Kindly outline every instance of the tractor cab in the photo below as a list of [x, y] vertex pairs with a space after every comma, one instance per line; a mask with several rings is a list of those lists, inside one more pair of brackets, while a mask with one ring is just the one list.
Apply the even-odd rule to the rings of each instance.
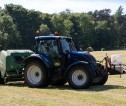
[[37, 49], [37, 53], [41, 54], [41, 55], [45, 56], [45, 58], [49, 59], [53, 65], [54, 66], [60, 66], [59, 55], [60, 53], [58, 48], [58, 44], [56, 40], [54, 39], [43, 39], [39, 40]]
[[71, 51], [77, 51], [76, 47], [75, 47], [74, 43], [70, 37], [52, 36], [40, 36], [42, 37], [38, 36], [40, 37], [36, 37], [36, 53], [42, 55], [46, 58], [49, 59], [50, 62], [51, 60], [52, 66], [57, 67], [59, 67], [65, 64], [64, 61], [65, 63], [66, 55]]

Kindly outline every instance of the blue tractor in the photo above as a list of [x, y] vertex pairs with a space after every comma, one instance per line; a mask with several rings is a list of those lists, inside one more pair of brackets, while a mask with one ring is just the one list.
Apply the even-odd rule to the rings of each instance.
[[76, 48], [76, 46], [71, 37], [61, 36], [37, 36], [36, 38], [35, 36], [36, 43], [35, 50], [35, 54], [33, 54], [25, 59], [24, 61], [25, 65], [24, 76], [26, 84], [30, 87], [38, 88], [41, 87], [46, 87], [49, 85], [58, 86], [63, 85], [68, 82], [71, 87], [77, 89], [82, 89], [90, 87], [92, 85], [104, 85], [106, 82], [108, 78], [108, 73], [105, 69], [103, 65], [99, 64], [96, 60], [90, 53], [81, 51]]

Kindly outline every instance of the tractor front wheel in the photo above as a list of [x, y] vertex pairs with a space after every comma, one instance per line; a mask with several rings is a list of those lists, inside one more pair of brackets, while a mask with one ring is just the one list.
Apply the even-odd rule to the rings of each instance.
[[27, 65], [26, 66], [24, 76], [26, 84], [30, 87], [38, 88], [41, 87], [47, 87], [48, 86], [47, 79], [47, 73], [44, 66], [39, 62], [35, 61], [36, 62], [32, 62]]
[[68, 82], [71, 87], [77, 89], [89, 88], [93, 80], [93, 78], [91, 72], [84, 67], [79, 65], [80, 66], [73, 67], [68, 74]]

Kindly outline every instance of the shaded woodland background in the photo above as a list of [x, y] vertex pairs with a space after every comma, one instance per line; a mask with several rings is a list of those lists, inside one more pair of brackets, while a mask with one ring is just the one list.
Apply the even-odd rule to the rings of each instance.
[[22, 5], [6, 4], [4, 8], [0, 8], [0, 50], [13, 49], [29, 49], [33, 50], [35, 43], [34, 37], [37, 35], [35, 31], [39, 31], [41, 33], [38, 35], [48, 35], [55, 32], [56, 31], [58, 31], [60, 37], [61, 36], [68, 36], [72, 37], [75, 41], [79, 43], [81, 47], [85, 50], [87, 47], [91, 47], [95, 50], [100, 50], [104, 48], [107, 50], [123, 48], [125, 48], [126, 44], [126, 14], [123, 13], [123, 8], [121, 5], [114, 14], [111, 14], [111, 10], [109, 9], [90, 11], [87, 13], [73, 13], [68, 9], [57, 14], [56, 13], [52, 14], [44, 13], [37, 11], [33, 10], [29, 10], [21, 6]]

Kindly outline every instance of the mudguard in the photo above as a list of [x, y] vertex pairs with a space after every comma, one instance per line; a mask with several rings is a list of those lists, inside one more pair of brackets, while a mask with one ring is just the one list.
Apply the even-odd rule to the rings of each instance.
[[44, 65], [48, 68], [52, 68], [53, 66], [49, 59], [47, 57], [40, 54], [32, 54], [32, 55], [24, 59], [23, 63], [27, 64], [28, 62], [35, 61], [39, 61], [43, 63], [44, 63]]
[[96, 72], [91, 69], [90, 68], [89, 64], [91, 63], [84, 61], [78, 61], [72, 64], [66, 69], [65, 74], [66, 75], [68, 74], [66, 73], [70, 70], [69, 69], [76, 65], [82, 65], [86, 68], [91, 72], [94, 77], [96, 73], [94, 73]]

